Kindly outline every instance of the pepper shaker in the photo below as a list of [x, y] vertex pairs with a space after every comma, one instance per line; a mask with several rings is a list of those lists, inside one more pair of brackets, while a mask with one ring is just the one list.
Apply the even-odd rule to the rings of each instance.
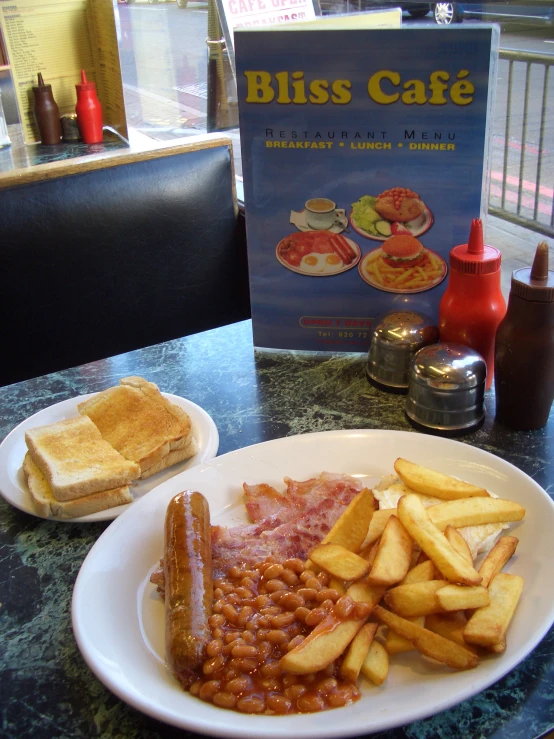
[[397, 310], [385, 314], [379, 318], [373, 331], [368, 356], [366, 372], [368, 380], [378, 384], [381, 388], [394, 392], [406, 392], [409, 384], [410, 361], [415, 352], [427, 345], [435, 343], [438, 339], [438, 329], [430, 317], [423, 313], [409, 310]]

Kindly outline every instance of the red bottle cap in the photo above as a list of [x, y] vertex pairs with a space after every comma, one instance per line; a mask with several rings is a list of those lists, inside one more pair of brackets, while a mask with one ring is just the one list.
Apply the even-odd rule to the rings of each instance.
[[96, 90], [96, 85], [94, 81], [87, 81], [86, 74], [85, 70], [81, 70], [81, 84], [76, 84], [76, 88], [77, 92], [94, 91]]
[[463, 273], [480, 274], [489, 274], [500, 270], [501, 262], [501, 252], [497, 249], [491, 246], [484, 244], [482, 223], [481, 219], [472, 219], [472, 224], [468, 243], [455, 246], [450, 253], [450, 264], [451, 268]]

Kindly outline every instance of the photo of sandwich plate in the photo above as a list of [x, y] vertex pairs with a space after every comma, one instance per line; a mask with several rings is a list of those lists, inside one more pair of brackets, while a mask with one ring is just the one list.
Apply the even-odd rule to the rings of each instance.
[[406, 188], [397, 187], [383, 192], [376, 196], [364, 195], [352, 204], [352, 210], [350, 216], [350, 223], [355, 232], [369, 239], [383, 241], [394, 235], [406, 234], [414, 236], [419, 236], [427, 232], [433, 224], [434, 220], [433, 214], [418, 194]]

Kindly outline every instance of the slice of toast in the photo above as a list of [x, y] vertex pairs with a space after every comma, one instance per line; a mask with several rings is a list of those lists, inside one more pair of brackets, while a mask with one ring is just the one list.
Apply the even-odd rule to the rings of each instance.
[[78, 406], [79, 412], [92, 420], [104, 438], [127, 459], [138, 463], [143, 472], [165, 459], [172, 451], [185, 448], [189, 444], [192, 437], [192, 425], [190, 417], [180, 408], [165, 399], [155, 384], [138, 377], [133, 376], [120, 379], [120, 385], [101, 392]]
[[25, 433], [25, 439], [31, 458], [50, 484], [53, 495], [59, 501], [65, 501], [127, 485], [140, 476], [140, 469], [137, 464], [126, 459], [105, 440], [90, 419], [85, 416], [81, 416], [41, 427], [30, 429]]
[[87, 515], [132, 502], [133, 497], [127, 486], [120, 487], [91, 494], [73, 500], [59, 501], [55, 498], [47, 479], [33, 461], [28, 451], [24, 457], [23, 469], [29, 491], [32, 497], [35, 508], [38, 514], [46, 518], [54, 517], [59, 518], [76, 518]]
[[195, 455], [198, 451], [198, 445], [195, 439], [192, 437], [188, 445], [182, 449], [173, 450], [165, 457], [157, 463], [147, 469], [143, 470], [141, 474], [141, 479], [147, 478], [177, 463], [188, 459]]

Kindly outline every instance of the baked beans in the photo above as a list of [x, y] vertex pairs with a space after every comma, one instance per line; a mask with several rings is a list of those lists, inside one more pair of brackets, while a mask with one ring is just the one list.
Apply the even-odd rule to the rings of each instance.
[[359, 692], [355, 684], [346, 681], [339, 673], [340, 659], [316, 674], [298, 675], [282, 672], [280, 658], [301, 643], [314, 627], [332, 610], [342, 618], [353, 617], [362, 619], [368, 616], [369, 610], [331, 587], [326, 573], [306, 569], [301, 559], [289, 559], [282, 563], [270, 560], [253, 567], [232, 566], [225, 577], [214, 580], [214, 608], [209, 620], [211, 639], [206, 648], [206, 657], [201, 674], [190, 688], [191, 694], [220, 707], [251, 714], [282, 714], [316, 712], [344, 705], [359, 698]]

